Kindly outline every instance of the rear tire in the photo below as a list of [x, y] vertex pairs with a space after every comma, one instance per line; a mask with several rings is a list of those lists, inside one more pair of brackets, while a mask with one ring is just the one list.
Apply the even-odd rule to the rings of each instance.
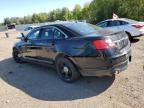
[[80, 74], [77, 70], [74, 64], [67, 58], [62, 57], [60, 58], [56, 61], [56, 66], [59, 77], [64, 81], [69, 83], [74, 81], [78, 79], [80, 76]]

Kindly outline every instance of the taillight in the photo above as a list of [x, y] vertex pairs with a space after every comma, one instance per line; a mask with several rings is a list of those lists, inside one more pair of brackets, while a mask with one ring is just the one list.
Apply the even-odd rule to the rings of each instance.
[[144, 25], [134, 24], [136, 25], [131, 25], [136, 28], [140, 28], [144, 27]]
[[116, 46], [117, 45], [113, 42], [112, 41], [111, 39], [105, 39], [101, 40], [95, 40], [93, 41], [93, 45], [94, 45], [96, 49], [100, 50], [107, 49], [115, 48]]

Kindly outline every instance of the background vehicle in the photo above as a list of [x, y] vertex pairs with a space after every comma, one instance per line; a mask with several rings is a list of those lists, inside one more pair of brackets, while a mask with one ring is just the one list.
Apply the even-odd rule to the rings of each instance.
[[39, 27], [31, 31], [27, 36], [23, 36], [22, 41], [16, 43], [14, 47], [13, 48], [13, 57], [16, 62], [21, 63], [24, 61], [32, 62], [40, 64], [48, 65], [54, 67], [56, 67], [58, 73], [61, 79], [67, 82], [70, 82], [80, 77], [80, 75], [85, 76], [111, 76], [115, 73], [118, 73], [126, 69], [128, 65], [129, 60], [131, 60], [131, 52], [130, 43], [128, 37], [125, 32], [119, 32], [117, 33], [108, 31], [98, 27], [97, 26], [86, 23], [78, 22], [74, 23], [73, 21], [73, 23], [69, 23], [55, 24]]
[[110, 30], [114, 30], [117, 31], [122, 30], [120, 31], [125, 31], [129, 37], [129, 38], [133, 39], [132, 38], [139, 36], [142, 36], [144, 33], [144, 22], [139, 22], [134, 20], [123, 18], [120, 18], [116, 19], [109, 19], [101, 22], [95, 25], [102, 27], [102, 28], [106, 28]]
[[15, 25], [17, 24], [14, 23], [9, 23], [11, 24], [7, 24], [7, 28], [10, 29], [15, 29]]
[[29, 26], [27, 27], [26, 27], [22, 33], [26, 35], [33, 29], [39, 26]]
[[33, 29], [39, 26], [30, 26], [26, 28], [25, 27], [24, 31], [28, 31]]

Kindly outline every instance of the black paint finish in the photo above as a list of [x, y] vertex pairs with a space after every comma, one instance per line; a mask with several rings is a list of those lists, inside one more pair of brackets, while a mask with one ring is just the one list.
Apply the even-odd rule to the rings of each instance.
[[[128, 38], [124, 32], [115, 33], [111, 31], [109, 31], [99, 28], [95, 30], [95, 32], [87, 34], [83, 34], [80, 32], [75, 31], [67, 26], [68, 25], [66, 24], [71, 25], [75, 24], [75, 26], [80, 23], [66, 23], [62, 24], [55, 24], [43, 26], [37, 28], [33, 30], [21, 41], [15, 44], [13, 51], [19, 51], [21, 55], [23, 60], [29, 61], [33, 61], [41, 63], [55, 65], [56, 59], [62, 55], [69, 58], [77, 67], [83, 76], [99, 76], [108, 75], [115, 72], [117, 70], [122, 71], [121, 67], [122, 68], [127, 67], [129, 59], [130, 57], [131, 59], [131, 52], [130, 43]], [[112, 39], [114, 43], [118, 46], [117, 47], [109, 49], [103, 50], [97, 50], [93, 44], [91, 43], [95, 40], [99, 40], [107, 38]], [[43, 38], [44, 30], [48, 28], [51, 28], [53, 37], [54, 38], [50, 39]], [[41, 30], [40, 31], [38, 37], [34, 39], [29, 39], [30, 35], [37, 29]], [[55, 38], [55, 30], [57, 30], [62, 33], [65, 37], [61, 38]], [[122, 70], [127, 69], [125, 68]]]

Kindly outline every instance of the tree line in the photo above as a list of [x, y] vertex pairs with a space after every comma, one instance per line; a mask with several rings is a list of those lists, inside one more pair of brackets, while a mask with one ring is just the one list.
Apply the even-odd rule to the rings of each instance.
[[56, 21], [57, 20], [67, 21], [68, 20], [85, 20], [88, 22], [92, 23], [96, 23], [103, 20], [107, 19], [112, 18], [113, 13], [117, 14], [120, 17], [133, 19], [143, 21], [144, 19], [144, 0], [94, 0], [89, 3], [86, 3], [82, 8], [81, 6], [77, 4], [72, 11], [65, 7], [61, 9], [56, 9], [50, 12], [46, 13], [47, 12], [41, 13], [36, 13], [30, 16], [20, 17], [5, 18], [3, 24], [5, 25], [10, 23], [23, 24], [39, 23]]

